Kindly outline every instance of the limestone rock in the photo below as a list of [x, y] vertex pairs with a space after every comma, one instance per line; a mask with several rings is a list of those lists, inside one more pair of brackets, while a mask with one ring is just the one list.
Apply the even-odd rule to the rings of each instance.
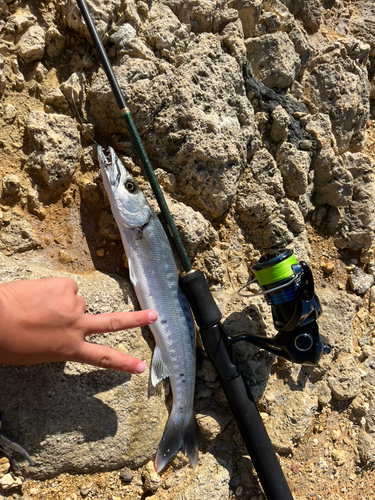
[[15, 477], [10, 473], [6, 473], [0, 480], [0, 487], [4, 490], [6, 491], [18, 488], [22, 485], [23, 481], [20, 477]]
[[27, 132], [33, 143], [34, 150], [30, 155], [27, 162], [27, 167], [41, 176], [49, 188], [56, 192], [60, 193], [66, 190], [69, 186], [78, 162], [80, 141], [76, 125], [72, 119], [66, 116], [54, 114], [47, 114], [39, 112], [31, 112], [28, 117], [26, 125]]
[[[334, 292], [327, 288], [318, 288], [317, 293], [319, 298], [324, 312], [318, 320], [320, 331], [327, 339], [329, 344], [335, 348], [338, 352], [353, 353], [353, 337], [352, 330], [353, 322], [357, 309], [357, 304], [345, 293], [341, 291]], [[317, 366], [314, 370], [319, 369]]]
[[288, 7], [290, 11], [296, 18], [301, 20], [305, 28], [311, 32], [315, 32], [318, 30], [321, 23], [322, 15], [322, 6], [319, 0], [296, 0], [282, 0]]
[[288, 127], [290, 123], [290, 117], [288, 113], [279, 105], [279, 106], [275, 108], [271, 115], [273, 119], [272, 127], [270, 133], [271, 139], [277, 142], [285, 141], [288, 137], [289, 134]]
[[2, 194], [6, 196], [18, 196], [20, 193], [21, 187], [21, 183], [19, 177], [14, 174], [9, 174], [9, 175], [4, 178], [3, 177], [2, 183], [3, 187], [2, 188]]
[[351, 287], [354, 292], [360, 295], [364, 295], [370, 288], [374, 282], [374, 276], [367, 274], [360, 268], [356, 268], [353, 273], [349, 277], [349, 282]]
[[[246, 97], [240, 69], [235, 60], [223, 51], [219, 38], [211, 34], [202, 34], [189, 44], [187, 51], [180, 55], [180, 63], [172, 72], [169, 64], [164, 65], [162, 73], [158, 68], [160, 64], [156, 60], [148, 61], [137, 59], [118, 60], [116, 72], [119, 83], [126, 92], [130, 109], [134, 112], [134, 119], [147, 148], [160, 152], [157, 156], [157, 166], [175, 175], [178, 190], [190, 199], [190, 206], [214, 217], [220, 216], [229, 207], [235, 196], [246, 156], [257, 148], [258, 135], [253, 118], [253, 110]], [[125, 131], [124, 122], [118, 117], [118, 112], [104, 73], [100, 70], [93, 80], [88, 96], [91, 113], [103, 133]], [[231, 99], [216, 99], [217, 95], [234, 95]], [[228, 73], [232, 75], [231, 79], [225, 78]]]
[[352, 355], [345, 355], [335, 362], [329, 374], [328, 383], [331, 389], [334, 398], [341, 401], [344, 401], [352, 399], [360, 393], [362, 385], [362, 374], [358, 365]]
[[354, 11], [352, 16], [350, 20], [350, 25], [354, 36], [365, 43], [370, 44], [371, 48], [371, 55], [373, 56], [375, 52], [375, 30], [373, 20], [375, 14], [374, 3], [370, 0], [359, 0], [357, 7]]
[[45, 33], [42, 27], [38, 26], [31, 26], [27, 31], [21, 38], [17, 46], [18, 54], [25, 64], [42, 59], [44, 53], [45, 47]]
[[357, 249], [362, 248], [367, 249], [371, 247], [374, 237], [375, 203], [375, 174], [374, 170], [375, 164], [371, 157], [363, 153], [348, 153], [343, 154], [343, 164], [353, 177], [352, 187], [353, 193], [351, 201], [349, 205], [345, 210], [342, 219], [339, 224], [340, 233], [335, 240], [335, 244], [340, 248], [348, 248]]
[[364, 140], [364, 127], [369, 115], [369, 101], [370, 87], [365, 66], [357, 61], [353, 61], [344, 47], [339, 44], [331, 47], [331, 50], [314, 58], [304, 76], [302, 82], [309, 107], [313, 113], [329, 113], [332, 126], [332, 130], [340, 153], [347, 151], [358, 151]]
[[262, 12], [263, 2], [262, 0], [237, 0], [231, 5], [238, 10], [240, 20], [242, 24], [244, 36], [245, 39], [249, 38], [252, 34], [252, 32], [256, 25]]
[[272, 155], [263, 147], [256, 152], [250, 164], [250, 169], [256, 182], [261, 185], [267, 194], [272, 195], [277, 199], [284, 197], [285, 195], [281, 173]]
[[199, 431], [207, 440], [211, 441], [217, 437], [224, 429], [228, 423], [231, 417], [228, 415], [223, 415], [215, 412], [215, 411], [210, 410], [205, 414], [196, 414], [197, 423]]
[[46, 46], [46, 52], [48, 56], [52, 58], [56, 57], [60, 55], [64, 47], [65, 43], [65, 39], [63, 35], [54, 27], [50, 27], [46, 32], [46, 40], [45, 38]]
[[362, 430], [359, 435], [357, 444], [359, 457], [360, 457], [361, 461], [367, 464], [372, 464], [375, 459], [375, 438], [374, 434], [369, 434]]
[[283, 142], [278, 150], [276, 159], [277, 159], [278, 166], [283, 176], [284, 186], [287, 196], [294, 198], [304, 194], [306, 192], [308, 184], [308, 175], [311, 163], [309, 154], [306, 152], [297, 150], [297, 148], [292, 144], [285, 142]]
[[284, 88], [289, 86], [295, 78], [299, 68], [300, 60], [293, 44], [287, 34], [283, 32], [279, 32], [276, 34], [266, 34], [259, 37], [247, 39], [245, 43], [247, 50], [247, 57], [250, 62], [255, 77], [262, 81], [266, 86], [271, 88], [275, 87]]
[[[96, 2], [92, 0], [88, 0], [88, 6], [91, 15], [95, 23], [96, 28], [100, 36], [102, 37], [110, 26], [113, 21], [117, 22], [117, 15], [119, 3], [113, 0], [109, 2]], [[78, 7], [73, 0], [64, 0], [58, 7], [61, 12], [64, 23], [78, 33], [90, 39], [90, 37], [82, 16]]]
[[314, 200], [316, 204], [321, 205], [327, 204], [335, 207], [348, 206], [352, 200], [353, 192], [353, 177], [349, 170], [342, 165], [342, 159], [334, 156], [332, 150], [321, 151], [314, 162], [316, 183], [314, 193]]
[[311, 424], [313, 415], [317, 408], [317, 397], [311, 397], [310, 395], [297, 391], [289, 394], [282, 404], [273, 406], [273, 410], [269, 418], [266, 422], [266, 427], [273, 445], [277, 452], [286, 453], [290, 452], [295, 444], [303, 437], [306, 431]]
[[38, 248], [40, 244], [40, 238], [36, 231], [32, 227], [28, 221], [20, 219], [16, 217], [11, 217], [9, 224], [0, 229], [0, 250], [6, 250], [8, 254], [19, 253]]

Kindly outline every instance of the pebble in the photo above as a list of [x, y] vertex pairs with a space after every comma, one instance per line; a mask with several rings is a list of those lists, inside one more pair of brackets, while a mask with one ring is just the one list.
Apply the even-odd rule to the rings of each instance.
[[206, 439], [210, 441], [216, 438], [220, 434], [221, 428], [219, 423], [213, 416], [209, 415], [198, 414], [196, 415], [197, 423], [200, 432]]
[[3, 186], [3, 194], [7, 196], [15, 196], [19, 195], [20, 191], [21, 185], [20, 179], [15, 175], [13, 174], [4, 177], [2, 184]]
[[0, 480], [0, 487], [5, 490], [8, 490], [20, 487], [23, 483], [23, 481], [21, 477], [15, 477], [10, 473], [6, 473]]
[[8, 471], [10, 467], [10, 463], [7, 457], [1, 457], [0, 460], [0, 478], [2, 478]]
[[150, 462], [148, 462], [142, 475], [144, 480], [144, 487], [146, 491], [148, 491], [155, 492], [159, 487], [161, 483], [161, 479], [158, 473], [155, 471], [154, 464], [151, 460]]
[[332, 451], [332, 455], [331, 455], [334, 462], [338, 465], [343, 465], [345, 462], [345, 451], [341, 449], [335, 449]]
[[81, 495], [84, 497], [88, 495], [92, 489], [94, 485], [94, 482], [88, 482], [90, 483], [81, 484], [79, 488]]
[[64, 500], [77, 500], [80, 498], [76, 495], [78, 494], [73, 493], [72, 494], [65, 498]]
[[121, 470], [119, 477], [122, 483], [128, 484], [131, 483], [134, 477], [134, 474], [132, 470], [126, 467]]
[[334, 272], [335, 266], [334, 262], [330, 261], [323, 261], [321, 264], [321, 268], [326, 274], [330, 275]]
[[74, 262], [75, 258], [70, 255], [70, 254], [63, 250], [60, 250], [58, 256], [60, 263], [65, 264]]
[[351, 287], [354, 292], [360, 295], [364, 295], [370, 288], [374, 283], [374, 276], [366, 274], [363, 270], [359, 268], [355, 268], [354, 272], [349, 277], [349, 283]]

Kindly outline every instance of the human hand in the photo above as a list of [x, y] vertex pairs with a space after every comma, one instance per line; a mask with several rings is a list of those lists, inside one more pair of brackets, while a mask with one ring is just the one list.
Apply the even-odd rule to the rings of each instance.
[[109, 368], [131, 373], [142, 373], [146, 367], [141, 360], [106, 346], [87, 342], [85, 336], [115, 331], [152, 324], [157, 318], [157, 313], [152, 310], [112, 313], [95, 315], [85, 314], [86, 303], [82, 296], [77, 295], [78, 285], [73, 279], [56, 277], [33, 280], [23, 280], [0, 284], [0, 363], [10, 365], [28, 365], [45, 362], [75, 361], [105, 368]]

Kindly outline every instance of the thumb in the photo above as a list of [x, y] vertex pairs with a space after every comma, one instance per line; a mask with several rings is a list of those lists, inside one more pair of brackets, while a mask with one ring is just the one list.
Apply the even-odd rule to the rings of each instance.
[[130, 355], [118, 351], [112, 348], [98, 344], [91, 343], [84, 341], [82, 350], [79, 355], [77, 355], [73, 361], [89, 364], [90, 365], [108, 369], [112, 369], [134, 374], [139, 374], [144, 372], [146, 368], [145, 363], [141, 360]]

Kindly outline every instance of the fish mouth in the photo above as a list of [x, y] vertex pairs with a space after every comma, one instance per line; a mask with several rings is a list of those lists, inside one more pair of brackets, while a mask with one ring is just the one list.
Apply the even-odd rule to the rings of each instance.
[[107, 164], [112, 163], [112, 155], [109, 147], [105, 148], [102, 148], [102, 152], [103, 156], [107, 163]]
[[102, 160], [102, 163], [106, 172], [109, 181], [111, 185], [117, 188], [121, 182], [122, 172], [116, 155], [111, 147], [104, 148], [99, 145], [99, 155]]

